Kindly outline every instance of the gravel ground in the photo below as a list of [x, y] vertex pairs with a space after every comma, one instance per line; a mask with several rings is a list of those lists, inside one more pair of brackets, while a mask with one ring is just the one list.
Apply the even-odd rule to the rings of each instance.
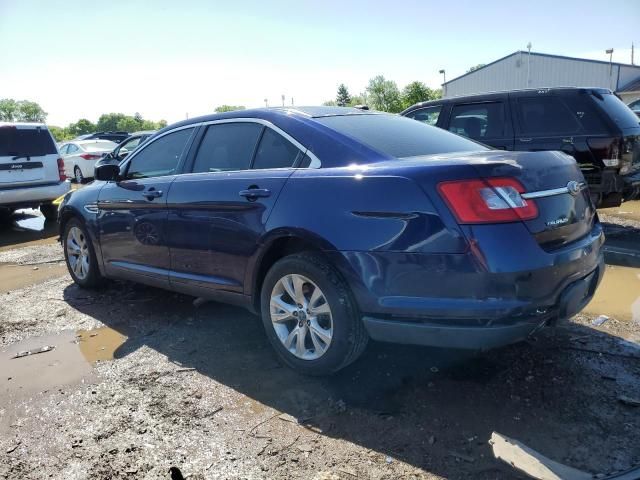
[[[478, 355], [413, 347], [371, 344], [362, 359], [332, 378], [301, 377], [278, 363], [256, 318], [239, 309], [211, 302], [196, 308], [189, 297], [118, 281], [97, 292], [79, 290], [66, 275], [10, 292], [0, 301], [0, 350], [15, 347], [20, 341], [55, 332], [89, 330], [99, 340], [107, 328], [127, 337], [124, 343], [113, 346], [113, 359], [93, 363], [92, 376], [0, 406], [0, 416], [13, 419], [0, 436], [0, 478], [168, 479], [170, 467], [177, 467], [187, 479], [265, 478], [346, 479], [449, 478], [492, 479], [524, 478], [514, 470], [493, 458], [488, 440], [493, 430], [515, 438], [553, 459], [596, 474], [626, 469], [640, 462], [640, 409], [621, 402], [618, 397], [640, 398], [640, 326], [629, 320], [614, 318], [595, 328], [592, 315], [580, 315], [565, 325], [544, 331], [528, 342]], [[60, 249], [44, 245], [7, 252], [0, 262], [56, 261]], [[1, 375], [0, 390], [11, 394], [14, 380]], [[30, 357], [53, 369], [45, 353]], [[27, 361], [0, 355], [0, 365]]]

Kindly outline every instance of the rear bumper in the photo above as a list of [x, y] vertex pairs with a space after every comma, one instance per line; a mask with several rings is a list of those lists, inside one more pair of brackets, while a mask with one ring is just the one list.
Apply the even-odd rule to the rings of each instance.
[[560, 318], [569, 318], [582, 310], [592, 298], [604, 272], [604, 263], [602, 258], [597, 268], [588, 275], [572, 283], [559, 295], [557, 304], [552, 308], [540, 309], [538, 314], [525, 318], [515, 318], [505, 323], [505, 318], [501, 319], [495, 324], [490, 320], [475, 325], [467, 319], [450, 318], [443, 321], [434, 321], [415, 319], [387, 319], [368, 316], [363, 317], [364, 324], [371, 338], [378, 341], [394, 343], [420, 345], [447, 348], [484, 350], [511, 344], [522, 340], [541, 327]]
[[0, 189], [0, 207], [11, 208], [23, 208], [37, 206], [40, 204], [52, 201], [68, 192], [71, 188], [70, 181], [63, 181], [54, 183], [41, 185], [20, 187], [12, 187], [4, 189]]
[[475, 229], [474, 234], [478, 247], [484, 254], [485, 264], [479, 265], [474, 254], [425, 254], [390, 252], [334, 252], [334, 262], [350, 285], [371, 337], [383, 341], [457, 348], [485, 349], [518, 341], [545, 324], [569, 318], [581, 310], [591, 298], [604, 272], [604, 263], [601, 249], [604, 239], [601, 226], [596, 224], [590, 235], [552, 252], [542, 250], [523, 224], [510, 224]]

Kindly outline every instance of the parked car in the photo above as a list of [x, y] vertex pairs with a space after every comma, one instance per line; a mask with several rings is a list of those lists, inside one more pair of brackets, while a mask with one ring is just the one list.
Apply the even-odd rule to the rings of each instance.
[[640, 117], [640, 100], [637, 100], [628, 105], [631, 110], [639, 117]]
[[591, 299], [604, 271], [601, 249], [603, 232], [579, 168], [571, 157], [559, 152], [506, 152], [491, 150], [457, 135], [400, 116], [339, 107], [310, 107], [293, 109], [256, 109], [194, 118], [166, 127], [117, 165], [109, 162], [96, 168], [96, 181], [64, 198], [59, 223], [65, 258], [72, 278], [80, 287], [95, 287], [105, 278], [127, 279], [191, 295], [241, 305], [261, 315], [269, 341], [286, 364], [308, 374], [330, 374], [354, 361], [364, 350], [368, 339], [455, 348], [484, 349], [519, 341], [537, 329], [576, 314]]
[[595, 204], [599, 207], [619, 206], [622, 201], [637, 198], [640, 193], [640, 124], [638, 119], [624, 103], [608, 90], [592, 88], [552, 88], [503, 92], [451, 98], [420, 103], [412, 106], [400, 114], [473, 139], [498, 149], [527, 151], [556, 150], [565, 152], [576, 159], [587, 181]]
[[130, 136], [130, 133], [123, 131], [108, 131], [104, 132], [97, 132], [89, 134], [82, 135], [73, 140], [75, 141], [84, 140], [109, 140], [114, 142], [119, 143], [126, 139]]
[[132, 133], [129, 137], [117, 145], [112, 152], [105, 156], [105, 160], [121, 161], [130, 153], [143, 143], [157, 131], [141, 131]]
[[60, 156], [53, 138], [45, 124], [36, 123], [12, 123], [0, 122], [0, 214], [6, 215], [20, 208], [39, 208], [47, 220], [55, 219], [57, 215], [57, 208], [51, 202], [70, 190], [70, 183], [66, 180], [63, 161]]
[[88, 179], [92, 178], [94, 174], [94, 169], [96, 162], [104, 157], [112, 151], [116, 146], [114, 142], [107, 140], [81, 140], [62, 144], [60, 148], [60, 152], [64, 160], [66, 175], [73, 179], [78, 183], [83, 183]]

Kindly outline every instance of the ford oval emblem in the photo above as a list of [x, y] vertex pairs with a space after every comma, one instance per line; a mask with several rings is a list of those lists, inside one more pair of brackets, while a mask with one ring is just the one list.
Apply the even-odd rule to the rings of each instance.
[[581, 189], [581, 184], [576, 181], [572, 181], [568, 182], [566, 187], [568, 191], [571, 195], [575, 196], [579, 193]]

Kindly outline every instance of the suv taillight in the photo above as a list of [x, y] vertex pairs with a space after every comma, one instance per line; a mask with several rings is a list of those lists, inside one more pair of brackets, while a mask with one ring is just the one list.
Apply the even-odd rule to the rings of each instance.
[[533, 219], [538, 216], [538, 210], [534, 200], [525, 200], [520, 194], [524, 192], [524, 188], [520, 182], [512, 178], [492, 178], [488, 179], [479, 179], [443, 182], [437, 185], [439, 192], [457, 219], [460, 224], [499, 223]]
[[605, 167], [619, 167], [621, 159], [620, 144], [620, 138], [591, 138], [587, 139], [588, 146], [594, 154], [594, 156], [602, 161]]
[[62, 158], [58, 158], [57, 161], [58, 170], [59, 176], [59, 180], [61, 181], [65, 181], [66, 179], [66, 175], [64, 169], [64, 161]]
[[80, 157], [86, 160], [91, 160], [100, 159], [102, 155], [98, 155], [85, 153], [85, 154], [80, 155]]

